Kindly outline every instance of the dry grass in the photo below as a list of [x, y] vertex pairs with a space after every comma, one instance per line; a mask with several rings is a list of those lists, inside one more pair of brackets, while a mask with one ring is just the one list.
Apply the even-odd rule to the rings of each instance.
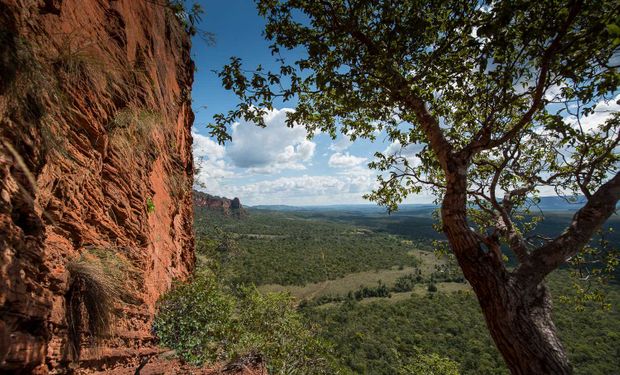
[[[389, 287], [393, 286], [398, 278], [412, 273], [416, 268], [412, 267], [405, 267], [401, 270], [397, 269], [386, 269], [375, 271], [367, 271], [348, 274], [341, 278], [333, 280], [329, 280], [317, 283], [306, 284], [305, 286], [293, 286], [295, 285], [284, 286], [276, 284], [268, 284], [259, 286], [259, 290], [263, 292], [290, 292], [290, 294], [299, 300], [308, 300], [320, 297], [326, 295], [345, 295], [350, 291], [355, 291], [361, 286], [374, 286], [380, 281]], [[439, 257], [433, 252], [416, 250], [410, 252], [410, 255], [417, 257], [421, 262], [417, 268], [422, 271], [422, 275], [426, 277], [430, 276], [436, 269], [437, 265], [444, 265], [447, 260], [443, 257]], [[467, 284], [448, 282], [435, 283], [439, 291], [444, 292], [454, 292], [460, 290], [470, 290]], [[424, 295], [427, 293], [427, 284], [419, 284], [414, 288], [414, 293]], [[411, 292], [393, 293], [393, 298], [388, 300], [395, 301], [410, 296]], [[379, 298], [369, 298], [364, 300], [372, 301]]]
[[274, 284], [260, 285], [259, 290], [263, 292], [276, 292], [287, 291], [299, 300], [316, 298], [325, 295], [345, 295], [350, 291], [356, 291], [361, 285], [370, 286], [375, 286], [379, 280], [388, 286], [392, 286], [399, 277], [407, 275], [414, 272], [415, 268], [411, 267], [406, 267], [401, 270], [395, 269], [391, 269], [375, 271], [367, 271], [348, 274], [341, 278], [317, 283], [313, 283], [302, 286], [285, 286]]
[[[404, 292], [392, 293], [390, 298], [382, 297], [372, 297], [363, 299], [358, 303], [365, 304], [369, 304], [375, 302], [386, 303], [394, 303], [408, 299], [413, 295], [421, 296], [422, 297], [428, 295], [428, 284], [419, 284], [414, 286], [414, 290], [410, 292]], [[437, 288], [437, 292], [444, 293], [468, 292], [473, 293], [472, 289], [468, 284], [452, 282], [440, 282], [435, 284]], [[325, 309], [337, 306], [341, 303], [339, 302], [332, 302], [324, 304], [318, 306], [319, 309]]]
[[104, 271], [101, 263], [83, 256], [77, 260], [68, 263], [67, 267], [70, 277], [66, 306], [69, 343], [69, 356], [74, 359], [79, 359], [81, 345], [82, 332], [85, 327], [93, 345], [97, 347], [102, 339], [110, 335], [111, 333], [115, 302], [119, 293], [114, 279]]
[[76, 87], [86, 85], [90, 87], [94, 82], [102, 80], [106, 77], [105, 68], [102, 58], [98, 56], [93, 47], [92, 49], [93, 42], [82, 37], [76, 32], [72, 32], [64, 35], [56, 49], [56, 54], [51, 60], [51, 64], [55, 68], [57, 73], [60, 73], [59, 77], [62, 82], [70, 83]]
[[191, 192], [191, 186], [188, 177], [185, 175], [184, 170], [178, 169], [180, 170], [175, 170], [170, 174], [169, 179], [169, 188], [171, 196], [180, 199], [184, 198], [187, 193]]
[[98, 347], [103, 339], [114, 334], [112, 326], [118, 302], [135, 303], [136, 299], [132, 295], [131, 290], [139, 287], [134, 281], [137, 271], [130, 261], [113, 249], [87, 248], [80, 257], [68, 263], [66, 267], [69, 274], [69, 287], [66, 297], [66, 311], [69, 341], [68, 352], [70, 358], [79, 359], [82, 340], [82, 333], [86, 332], [91, 344], [94, 348]]
[[160, 113], [152, 110], [141, 108], [127, 107], [117, 112], [108, 125], [110, 132], [110, 143], [112, 147], [128, 157], [134, 157], [138, 154], [148, 154], [154, 159], [156, 156], [156, 149], [153, 140], [153, 130], [162, 125], [162, 117]]

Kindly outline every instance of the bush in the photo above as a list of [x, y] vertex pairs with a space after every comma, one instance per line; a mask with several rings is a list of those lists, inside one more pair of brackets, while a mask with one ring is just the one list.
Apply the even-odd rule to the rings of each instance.
[[399, 373], [401, 375], [459, 375], [459, 364], [447, 358], [442, 357], [436, 354], [427, 355], [422, 354], [416, 356], [410, 363], [400, 368]]
[[253, 287], [242, 289], [243, 297], [239, 300], [240, 324], [242, 331], [235, 351], [239, 355], [255, 352], [261, 353], [265, 359], [270, 374], [289, 374], [293, 373], [312, 374], [334, 374], [326, 343], [315, 335], [313, 329], [307, 326], [298, 312], [294, 309], [290, 295], [282, 293], [272, 293], [262, 294]]
[[163, 345], [173, 348], [188, 362], [199, 365], [205, 362], [213, 362], [224, 359], [229, 350], [228, 345], [231, 338], [235, 336], [235, 326], [232, 319], [235, 303], [233, 298], [221, 292], [214, 278], [209, 275], [205, 274], [194, 278], [191, 283], [177, 284], [159, 301], [158, 312], [153, 329]]
[[313, 374], [335, 374], [327, 344], [315, 335], [313, 329], [305, 324], [300, 314], [295, 311], [290, 295], [279, 293], [261, 294], [254, 288], [242, 288], [238, 297], [225, 292], [210, 271], [196, 275], [190, 283], [178, 284], [161, 299], [153, 328], [162, 344], [176, 350], [179, 355], [188, 362], [198, 365], [220, 361], [232, 361], [258, 353], [265, 361], [270, 374], [296, 373]]

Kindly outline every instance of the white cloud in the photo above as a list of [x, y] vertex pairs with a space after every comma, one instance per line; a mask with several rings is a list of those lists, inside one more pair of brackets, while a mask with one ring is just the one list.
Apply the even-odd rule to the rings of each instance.
[[327, 175], [311, 176], [307, 175], [292, 177], [282, 177], [272, 180], [266, 180], [242, 185], [226, 186], [226, 194], [240, 197], [250, 205], [261, 204], [326, 204], [349, 203], [353, 202], [364, 203], [362, 195], [369, 192], [375, 187], [376, 181], [374, 176], [368, 173], [341, 175]]
[[193, 153], [195, 157], [205, 156], [211, 159], [220, 159], [224, 158], [225, 152], [224, 146], [218, 144], [214, 141], [207, 137], [192, 131], [193, 141]]
[[410, 166], [414, 166], [419, 165], [420, 161], [416, 154], [422, 150], [423, 146], [420, 144], [410, 144], [403, 147], [398, 140], [393, 141], [383, 152], [386, 155], [398, 155], [404, 157], [408, 161]]
[[209, 138], [196, 132], [192, 132], [193, 140], [193, 151], [194, 161], [198, 171], [195, 177], [197, 184], [217, 184], [220, 179], [233, 177], [232, 167], [226, 163], [224, 159], [225, 155], [225, 148]]
[[558, 85], [559, 84], [555, 84], [548, 88], [545, 93], [545, 99], [549, 101], [560, 101], [564, 99], [563, 95], [562, 94], [562, 90], [568, 86], [563, 82]]
[[244, 121], [234, 124], [232, 128], [232, 141], [226, 150], [226, 154], [235, 166], [241, 168], [247, 168], [249, 173], [275, 173], [286, 169], [301, 170], [306, 168], [304, 164], [312, 159], [316, 146], [314, 142], [307, 140], [307, 133], [304, 127], [298, 126], [290, 128], [286, 126], [286, 113], [293, 110], [286, 108], [279, 110], [275, 109], [264, 116], [266, 128], [260, 128], [251, 123]]
[[[606, 122], [610, 118], [612, 117], [613, 113], [620, 111], [620, 93], [613, 100], [607, 101], [600, 101], [595, 107], [593, 113], [586, 117], [582, 117], [580, 121], [582, 129], [586, 132], [595, 131], [598, 126]], [[567, 119], [576, 125], [575, 117], [570, 118]]]
[[359, 157], [351, 155], [348, 153], [343, 154], [341, 153], [335, 153], [331, 155], [328, 161], [328, 165], [333, 168], [352, 168], [357, 167], [361, 164], [368, 159], [364, 157]]
[[341, 152], [349, 148], [352, 144], [353, 143], [348, 136], [344, 135], [343, 135], [339, 138], [329, 146], [329, 150], [339, 152]]

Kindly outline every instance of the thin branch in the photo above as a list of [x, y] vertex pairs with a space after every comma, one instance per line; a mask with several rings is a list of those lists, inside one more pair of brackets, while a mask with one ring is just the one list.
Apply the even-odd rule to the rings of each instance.
[[563, 233], [548, 243], [531, 252], [528, 261], [520, 265], [515, 271], [517, 278], [522, 282], [533, 286], [537, 285], [552, 271], [564, 263], [579, 252], [590, 240], [595, 233], [615, 211], [617, 203], [620, 199], [620, 171], [615, 176], [597, 189], [585, 206], [576, 212], [570, 224]]
[[461, 152], [464, 156], [469, 157], [481, 150], [494, 148], [515, 137], [526, 125], [530, 123], [534, 115], [544, 104], [543, 99], [544, 94], [548, 85], [547, 82], [551, 60], [561, 47], [560, 43], [581, 10], [582, 0], [576, 0], [570, 10], [566, 21], [542, 56], [542, 61], [535, 89], [532, 98], [532, 103], [530, 107], [513, 127], [502, 136], [494, 140], [491, 139], [492, 129], [488, 126], [479, 131], [479, 138], [474, 138]]

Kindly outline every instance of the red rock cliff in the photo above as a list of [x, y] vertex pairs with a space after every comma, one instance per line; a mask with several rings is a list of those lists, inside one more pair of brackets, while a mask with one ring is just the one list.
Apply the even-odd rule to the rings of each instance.
[[242, 205], [237, 197], [230, 199], [193, 190], [193, 203], [195, 208], [204, 208], [208, 210], [218, 212], [226, 216], [242, 217], [246, 215], [246, 212]]
[[[170, 286], [173, 279], [186, 277], [193, 267], [191, 126], [193, 119], [190, 95], [194, 67], [189, 55], [190, 41], [180, 20], [161, 0], [0, 0], [0, 373], [59, 372], [68, 367], [100, 369], [153, 350], [150, 328], [157, 298]], [[71, 277], [66, 265], [92, 252], [128, 262], [131, 303], [116, 302], [113, 332], [96, 350], [89, 344], [88, 327], [79, 327], [80, 357], [69, 356], [68, 321]]]

